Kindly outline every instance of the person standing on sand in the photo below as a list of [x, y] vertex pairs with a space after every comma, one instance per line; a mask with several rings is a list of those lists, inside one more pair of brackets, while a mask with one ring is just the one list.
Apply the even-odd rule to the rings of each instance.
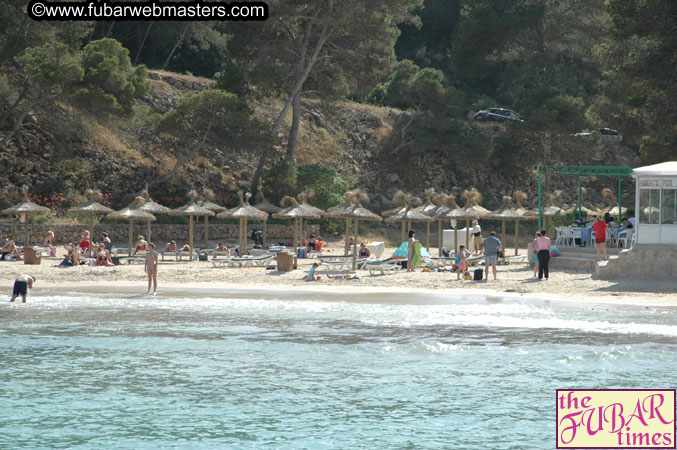
[[534, 278], [536, 278], [537, 277], [539, 264], [538, 259], [538, 245], [537, 241], [539, 237], [541, 237], [540, 231], [536, 231], [535, 237], [532, 243], [532, 247], [534, 255], [533, 259], [534, 263]]
[[414, 270], [413, 264], [415, 251], [415, 241], [416, 243], [415, 234], [415, 230], [410, 230], [408, 238], [408, 251], [407, 268], [407, 272], [413, 272]]
[[482, 246], [483, 240], [481, 234], [481, 228], [477, 220], [473, 220], [472, 223], [473, 227], [472, 227], [471, 231], [473, 235], [473, 239], [474, 253], [479, 253]]
[[26, 303], [27, 289], [32, 287], [33, 283], [37, 280], [31, 275], [24, 274], [17, 277], [14, 284], [13, 289], [13, 294], [11, 298], [10, 302], [14, 302], [18, 295], [22, 295], [22, 303]]
[[151, 281], [154, 287], [153, 294], [155, 294], [157, 289], [157, 275], [158, 255], [155, 251], [155, 244], [151, 243], [147, 245], [149, 249], [146, 255], [145, 266], [145, 271], [148, 276], [148, 289], [147, 294], [150, 294], [151, 290]]
[[485, 280], [488, 280], [489, 274], [489, 267], [492, 266], [493, 270], [493, 276], [495, 281], [497, 278], [497, 266], [496, 268], [498, 253], [501, 246], [501, 242], [496, 236], [496, 231], [490, 231], [490, 237], [484, 240], [480, 246], [481, 249], [484, 249], [485, 261], [485, 267], [486, 273]]
[[538, 251], [538, 262], [539, 266], [538, 273], [538, 278], [540, 282], [545, 274], [546, 282], [549, 278], [549, 264], [551, 249], [551, 241], [546, 235], [546, 230], [542, 229], [540, 232], [541, 236], [536, 240]]
[[600, 247], [603, 249], [604, 259], [608, 259], [607, 255], [606, 244], [607, 223], [604, 221], [599, 219], [598, 215], [593, 215], [594, 222], [593, 226], [593, 230], [595, 233], [595, 242], [597, 261], [600, 261]]

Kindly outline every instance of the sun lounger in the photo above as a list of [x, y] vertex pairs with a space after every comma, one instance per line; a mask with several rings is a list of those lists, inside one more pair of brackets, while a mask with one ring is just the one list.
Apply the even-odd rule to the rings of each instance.
[[146, 250], [140, 250], [135, 254], [127, 259], [127, 263], [130, 264], [141, 263], [145, 262], [145, 260], [147, 252]]
[[165, 261], [165, 255], [167, 255], [174, 256], [176, 261], [180, 261], [179, 256], [180, 255], [179, 251], [171, 250], [164, 250], [160, 252], [162, 262], [163, 261]]
[[381, 275], [385, 275], [397, 273], [401, 270], [402, 266], [399, 264], [371, 264], [366, 266], [369, 271], [370, 275], [372, 275], [376, 272], [380, 272]]
[[455, 258], [453, 257], [432, 257], [425, 266], [432, 268], [437, 268], [445, 266], [453, 265], [455, 262]]
[[269, 265], [272, 261], [274, 257], [273, 255], [262, 255], [255, 257], [239, 257], [231, 258], [220, 260], [212, 260], [213, 266], [216, 267], [240, 267], [244, 268], [255, 267], [265, 267]]
[[[334, 257], [332, 258], [321, 258], [321, 264], [326, 267], [332, 270], [341, 270], [345, 268], [352, 268], [352, 257], [348, 258], [338, 258]], [[358, 258], [356, 264], [356, 268], [359, 270], [363, 270], [369, 261], [367, 258]]]

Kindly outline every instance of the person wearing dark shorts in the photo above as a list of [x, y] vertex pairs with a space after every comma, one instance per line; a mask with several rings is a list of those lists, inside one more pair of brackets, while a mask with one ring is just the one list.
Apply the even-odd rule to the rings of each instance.
[[14, 284], [12, 297], [10, 302], [14, 302], [16, 298], [20, 295], [22, 296], [22, 302], [26, 304], [26, 300], [27, 292], [28, 288], [32, 288], [32, 286], [35, 281], [35, 277], [28, 275], [24, 274], [17, 277]]
[[607, 225], [605, 221], [599, 219], [598, 215], [594, 215], [593, 218], [594, 220], [593, 229], [595, 233], [595, 242], [597, 261], [600, 261], [600, 248], [602, 249], [604, 260], [608, 259], [607, 254], [606, 245], [606, 241]]
[[550, 279], [549, 278], [549, 264], [551, 248], [551, 241], [546, 235], [546, 230], [542, 229], [540, 232], [540, 236], [536, 240], [536, 244], [538, 251], [537, 255], [538, 259], [538, 279], [542, 280], [544, 275], [546, 280]]
[[489, 276], [489, 268], [492, 267], [494, 280], [496, 280], [497, 274], [497, 270], [496, 266], [498, 254], [501, 247], [501, 242], [496, 236], [496, 232], [492, 231], [489, 238], [485, 239], [480, 246], [481, 249], [484, 249], [486, 274], [485, 280], [488, 280]]

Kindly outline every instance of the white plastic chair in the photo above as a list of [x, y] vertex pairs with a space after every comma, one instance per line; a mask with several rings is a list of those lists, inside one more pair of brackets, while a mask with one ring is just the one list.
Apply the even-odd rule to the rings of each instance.
[[623, 244], [623, 248], [628, 249], [633, 245], [635, 237], [634, 236], [633, 229], [627, 229], [618, 233], [618, 237], [616, 241], [619, 248], [621, 241]]
[[565, 236], [565, 231], [563, 226], [559, 226], [561, 227], [556, 227], [556, 238], [555, 245], [564, 245], [566, 239]]

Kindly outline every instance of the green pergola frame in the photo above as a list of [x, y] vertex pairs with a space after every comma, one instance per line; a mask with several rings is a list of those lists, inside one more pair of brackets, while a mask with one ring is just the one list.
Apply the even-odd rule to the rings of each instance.
[[618, 204], [619, 222], [620, 224], [622, 212], [621, 210], [622, 186], [622, 181], [624, 177], [629, 177], [632, 172], [632, 168], [627, 166], [546, 166], [538, 165], [539, 225], [541, 228], [543, 224], [542, 206], [542, 176], [544, 169], [552, 174], [565, 175], [572, 175], [578, 177], [578, 218], [580, 221], [582, 217], [581, 206], [581, 195], [582, 191], [581, 176], [595, 176], [618, 177]]

